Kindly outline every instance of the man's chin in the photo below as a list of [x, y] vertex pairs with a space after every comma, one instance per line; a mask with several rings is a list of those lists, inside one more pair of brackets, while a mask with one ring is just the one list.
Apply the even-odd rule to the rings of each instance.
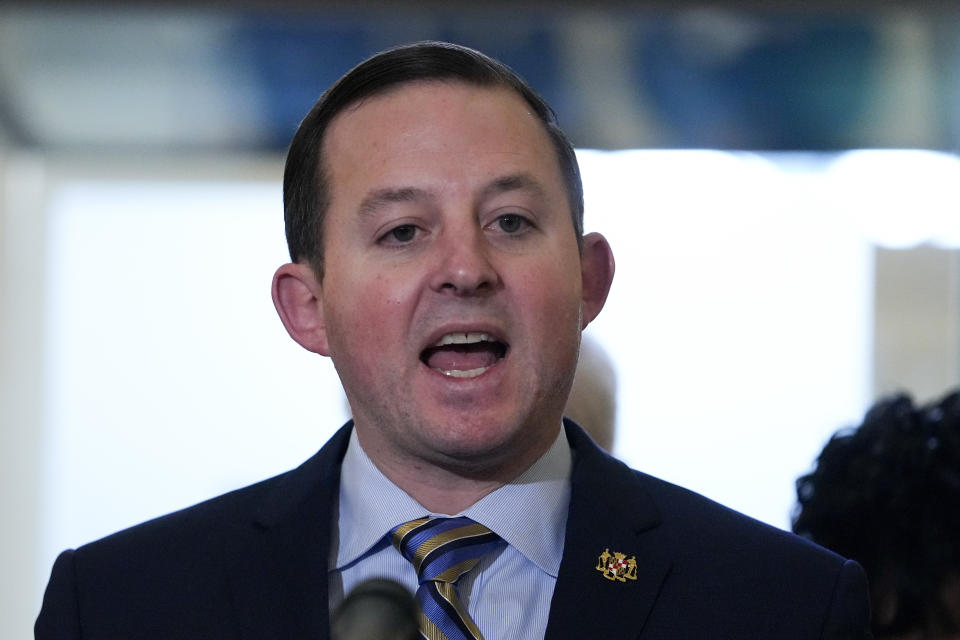
[[[486, 477], [490, 474], [499, 474], [505, 471], [510, 472], [513, 467], [519, 467], [515, 471], [519, 473], [543, 454], [553, 441], [560, 423], [559, 418], [549, 430], [544, 424], [532, 428], [525, 423], [500, 424], [486, 423], [441, 434], [424, 445], [424, 450], [434, 457], [434, 463], [457, 473], [474, 477]], [[520, 452], [528, 453], [520, 457]]]

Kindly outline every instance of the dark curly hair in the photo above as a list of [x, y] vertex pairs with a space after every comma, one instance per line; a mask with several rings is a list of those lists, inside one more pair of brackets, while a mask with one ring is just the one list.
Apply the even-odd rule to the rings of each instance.
[[957, 633], [960, 629], [960, 611], [952, 610], [942, 600], [946, 586], [960, 579], [960, 391], [954, 391], [937, 402], [917, 408], [908, 394], [899, 394], [879, 401], [867, 412], [862, 426], [836, 432], [820, 454], [814, 471], [796, 480], [797, 502], [793, 516], [793, 531], [860, 563], [870, 579], [874, 613], [873, 626], [876, 636], [922, 631], [926, 637], [933, 633]]

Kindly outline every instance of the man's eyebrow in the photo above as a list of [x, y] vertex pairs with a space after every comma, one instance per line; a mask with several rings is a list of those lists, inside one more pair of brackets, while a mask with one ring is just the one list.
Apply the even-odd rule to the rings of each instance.
[[406, 187], [394, 188], [388, 187], [374, 190], [367, 194], [361, 202], [359, 206], [359, 213], [366, 215], [370, 215], [375, 213], [383, 206], [391, 203], [416, 202], [426, 200], [432, 197], [430, 193], [426, 190], [414, 187]]
[[538, 180], [528, 173], [517, 173], [503, 176], [496, 178], [483, 189], [482, 194], [484, 198], [491, 197], [503, 193], [514, 191], [527, 191], [540, 198], [545, 198], [546, 190]]
[[[372, 215], [384, 206], [393, 203], [418, 202], [429, 200], [434, 197], [430, 191], [416, 187], [386, 187], [373, 190], [364, 197], [358, 208], [360, 215]], [[482, 199], [490, 198], [499, 194], [514, 191], [526, 191], [540, 198], [545, 197], [546, 190], [538, 180], [528, 173], [518, 173], [497, 177], [486, 185], [480, 193]]]

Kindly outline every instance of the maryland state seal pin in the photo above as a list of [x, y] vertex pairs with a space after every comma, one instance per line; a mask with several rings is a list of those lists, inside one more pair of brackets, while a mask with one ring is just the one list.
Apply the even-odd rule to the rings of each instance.
[[628, 580], [636, 580], [637, 565], [635, 556], [632, 556], [628, 559], [625, 554], [618, 552], [610, 553], [609, 548], [607, 548], [600, 554], [596, 570], [601, 571], [604, 578], [613, 581], [625, 582]]

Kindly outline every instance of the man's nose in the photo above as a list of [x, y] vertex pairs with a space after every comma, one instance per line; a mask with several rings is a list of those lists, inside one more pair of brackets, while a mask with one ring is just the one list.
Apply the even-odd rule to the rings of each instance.
[[485, 240], [482, 229], [461, 230], [455, 231], [445, 231], [445, 235], [438, 244], [438, 261], [431, 283], [432, 288], [439, 292], [450, 293], [462, 296], [484, 294], [492, 291], [499, 286], [500, 278], [492, 261], [491, 248]]

